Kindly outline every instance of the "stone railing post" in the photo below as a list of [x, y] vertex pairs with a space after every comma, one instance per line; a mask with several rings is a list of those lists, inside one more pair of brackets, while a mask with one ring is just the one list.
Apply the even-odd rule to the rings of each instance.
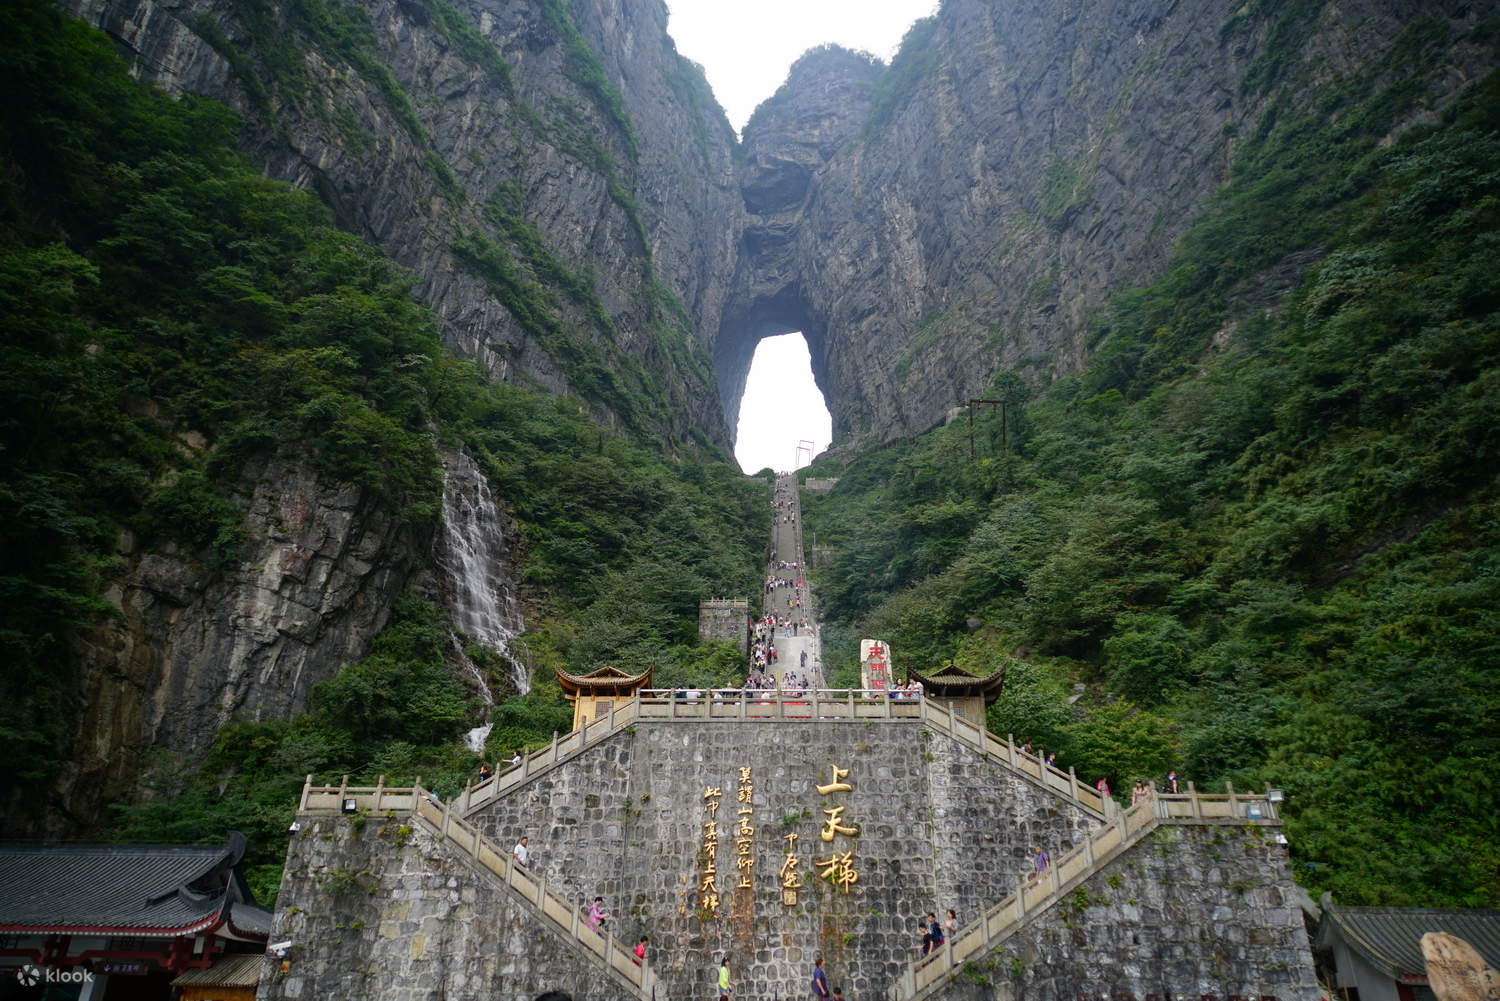
[[385, 775], [381, 774], [378, 778], [372, 807], [372, 812], [379, 812], [381, 807], [382, 798], [384, 793], [384, 785]]
[[1231, 818], [1237, 818], [1239, 815], [1238, 800], [1231, 782], [1225, 782], [1226, 792], [1228, 796], [1229, 810], [1229, 814]]
[[309, 797], [310, 795], [313, 777], [313, 773], [307, 773], [299, 805], [299, 812], [303, 812], [307, 810]]

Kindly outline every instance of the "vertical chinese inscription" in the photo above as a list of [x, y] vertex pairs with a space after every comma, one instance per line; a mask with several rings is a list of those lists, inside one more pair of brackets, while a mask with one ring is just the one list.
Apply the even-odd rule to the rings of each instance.
[[735, 830], [736, 866], [738, 872], [737, 889], [752, 888], [751, 876], [754, 865], [753, 844], [754, 827], [752, 823], [753, 817], [753, 794], [752, 771], [751, 767], [740, 767], [739, 772], [739, 784], [736, 795], [737, 811], [736, 817], [737, 825]]
[[703, 865], [699, 885], [698, 909], [702, 917], [717, 918], [720, 904], [720, 893], [718, 885], [716, 864], [718, 844], [717, 814], [722, 796], [722, 788], [715, 786], [705, 786], [703, 797], [708, 818], [703, 825], [702, 855]]
[[[813, 860], [818, 869], [818, 878], [827, 880], [831, 885], [847, 894], [859, 877], [852, 849], [843, 852], [832, 851], [829, 856]], [[854, 838], [858, 836], [859, 828], [844, 818], [846, 806], [841, 804], [823, 808], [826, 818], [819, 836], [824, 843], [833, 843], [836, 837]], [[838, 792], [848, 792], [853, 790], [853, 785], [848, 781], [849, 769], [831, 765], [831, 780], [827, 783], [816, 786], [817, 793], [825, 796]]]
[[803, 886], [798, 870], [799, 862], [795, 848], [799, 836], [795, 833], [790, 833], [783, 836], [787, 844], [785, 859], [779, 873], [781, 880], [783, 904], [789, 907], [796, 906], [799, 898], [799, 891]]

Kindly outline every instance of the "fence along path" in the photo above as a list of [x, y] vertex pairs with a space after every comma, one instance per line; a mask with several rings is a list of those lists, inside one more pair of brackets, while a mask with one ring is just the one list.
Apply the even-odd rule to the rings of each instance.
[[810, 722], [847, 720], [920, 722], [973, 748], [989, 760], [1002, 764], [1024, 779], [1077, 805], [1101, 821], [1119, 810], [1113, 801], [1078, 779], [1071, 768], [1066, 772], [1046, 764], [1041, 753], [1028, 753], [1009, 738], [1002, 739], [932, 699], [891, 699], [886, 692], [818, 688], [794, 696], [785, 692], [723, 695], [706, 694], [694, 699], [678, 698], [673, 692], [650, 690], [612, 707], [608, 713], [563, 736], [554, 735], [551, 744], [523, 758], [520, 764], [463, 790], [453, 802], [454, 813], [467, 817], [582, 753], [586, 749], [633, 724], [715, 721]]
[[1194, 791], [1184, 794], [1154, 794], [1124, 810], [1115, 810], [1111, 822], [1096, 831], [1078, 847], [1054, 862], [1045, 873], [1032, 876], [977, 920], [959, 929], [944, 946], [907, 966], [887, 990], [888, 1001], [925, 1001], [969, 960], [986, 951], [1000, 946], [1035, 914], [1053, 904], [1162, 824], [1237, 823], [1255, 826], [1280, 826], [1270, 794], [1235, 794], [1231, 785], [1226, 795], [1203, 795]]
[[434, 837], [455, 847], [482, 874], [498, 881], [540, 917], [555, 932], [581, 945], [585, 953], [596, 960], [622, 985], [644, 1001], [651, 1001], [655, 991], [655, 978], [649, 963], [638, 965], [632, 950], [609, 934], [593, 929], [581, 915], [581, 908], [550, 888], [544, 880], [516, 864], [510, 852], [504, 851], [420, 786], [420, 779], [412, 788], [350, 787], [345, 783], [338, 786], [314, 786], [309, 775], [303, 791], [299, 812], [348, 812], [347, 805], [374, 813], [388, 811], [408, 814]]

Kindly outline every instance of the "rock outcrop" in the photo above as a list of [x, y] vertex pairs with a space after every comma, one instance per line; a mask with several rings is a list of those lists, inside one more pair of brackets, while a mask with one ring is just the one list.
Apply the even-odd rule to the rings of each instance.
[[321, 483], [303, 466], [277, 460], [249, 468], [245, 485], [251, 494], [244, 526], [248, 537], [235, 551], [236, 566], [226, 572], [182, 551], [138, 552], [128, 538], [121, 542], [126, 568], [104, 597], [120, 612], [85, 638], [74, 754], [56, 781], [50, 804], [12, 804], [6, 826], [13, 833], [64, 835], [98, 825], [109, 803], [129, 800], [148, 758], [165, 752], [167, 766], [193, 760], [211, 744], [219, 728], [230, 719], [282, 719], [305, 707], [311, 687], [363, 653], [414, 569], [414, 555], [427, 545], [354, 487]]
[[248, 5], [219, 0], [62, 0], [62, 5], [112, 34], [140, 75], [170, 90], [221, 99], [244, 116], [246, 146], [268, 175], [318, 192], [341, 225], [381, 247], [418, 277], [417, 294], [441, 316], [446, 342], [499, 377], [580, 394], [604, 417], [675, 437], [695, 428], [717, 442], [727, 442], [707, 355], [733, 273], [738, 194], [733, 134], [697, 67], [679, 55], [666, 31], [667, 8], [658, 0], [524, 0], [391, 0], [355, 5], [314, 2]]
[[[745, 129], [742, 190], [755, 219], [743, 245], [740, 270], [716, 347], [727, 411], [733, 415], [738, 386], [724, 370], [763, 334], [769, 303], [785, 303], [778, 320], [803, 325], [839, 441], [884, 441], [927, 430], [1006, 369], [1039, 383], [1078, 369], [1090, 354], [1086, 318], [1111, 292], [1155, 279], [1174, 244], [1227, 176], [1238, 137], [1253, 134], [1276, 104], [1281, 115], [1308, 107], [1320, 88], [1375, 64], [1415, 20], [1436, 26], [1454, 41], [1434, 56], [1425, 116], [1495, 61], [1487, 47], [1456, 40], [1495, 13], [1495, 4], [1386, 4], [1365, 0], [1300, 7], [1306, 22], [1276, 35], [1275, 18], [1228, 1], [1215, 3], [945, 0], [936, 16], [915, 25], [896, 60], [875, 80], [857, 57], [808, 61]], [[1270, 62], [1304, 73], [1301, 88], [1261, 85]], [[821, 111], [837, 93], [851, 116], [831, 128]], [[841, 140], [820, 165], [818, 141], [832, 132]], [[805, 190], [790, 193], [810, 168]]]

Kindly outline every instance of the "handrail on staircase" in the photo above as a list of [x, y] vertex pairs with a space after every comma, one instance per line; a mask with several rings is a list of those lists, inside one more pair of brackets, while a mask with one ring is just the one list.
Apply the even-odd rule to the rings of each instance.
[[309, 775], [301, 799], [301, 811], [355, 812], [360, 811], [406, 813], [421, 821], [435, 838], [447, 841], [532, 906], [562, 934], [576, 941], [647, 1001], [653, 997], [656, 976], [648, 963], [638, 963], [631, 950], [608, 934], [580, 920], [581, 908], [547, 886], [544, 879], [518, 864], [510, 852], [504, 851], [417, 782], [410, 788], [386, 788], [382, 779], [376, 787], [348, 786], [347, 775], [339, 786], [314, 786]]
[[1271, 794], [1239, 794], [1228, 784], [1224, 795], [1201, 794], [1194, 789], [1182, 794], [1152, 794], [1123, 810], [1116, 810], [1109, 823], [1099, 828], [1074, 849], [1052, 862], [1043, 872], [1030, 874], [1006, 897], [983, 912], [977, 920], [957, 930], [943, 947], [906, 966], [887, 991], [889, 1001], [922, 1001], [958, 967], [977, 954], [998, 944], [1020, 928], [1028, 916], [1051, 905], [1163, 823], [1212, 823], [1235, 822], [1257, 826], [1280, 823]]

